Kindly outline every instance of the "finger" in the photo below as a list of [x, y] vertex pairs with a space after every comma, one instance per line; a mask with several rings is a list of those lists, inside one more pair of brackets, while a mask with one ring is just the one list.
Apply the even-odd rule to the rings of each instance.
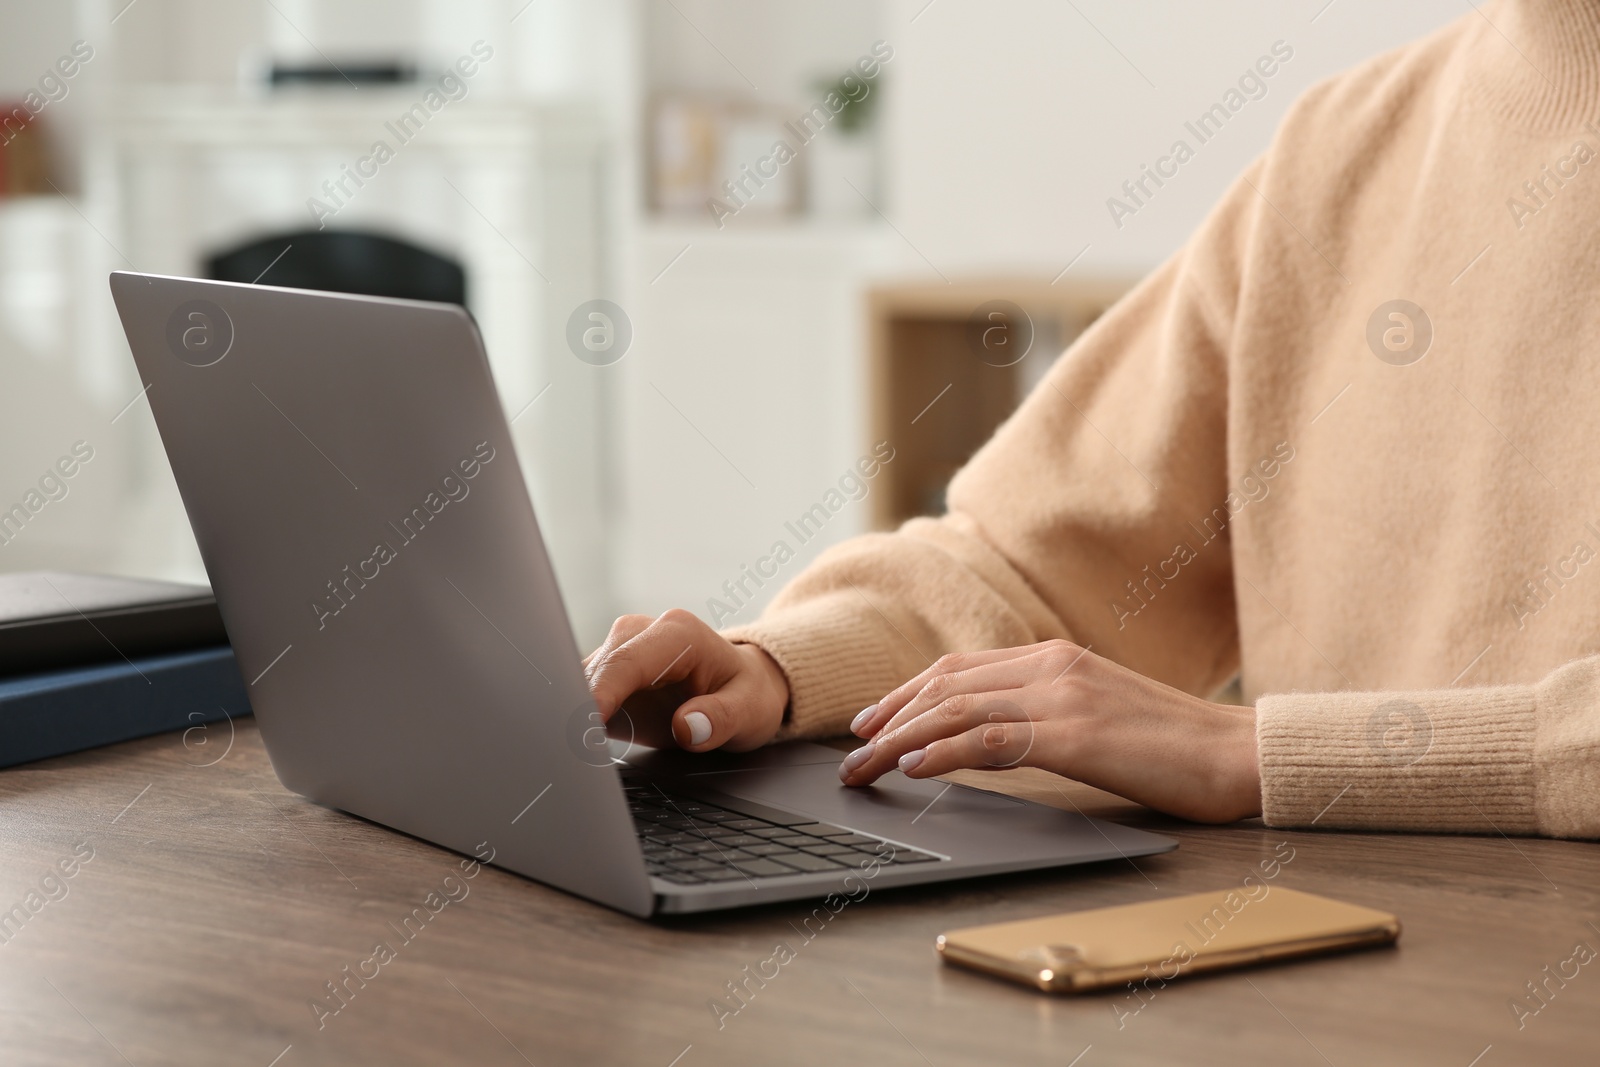
[[643, 705], [640, 696], [636, 695], [628, 700], [608, 719], [604, 720], [605, 736], [609, 739], [624, 742], [631, 750], [634, 745], [656, 749], [673, 747], [674, 743], [671, 728], [671, 709], [660, 710]]
[[601, 645], [584, 658], [582, 663], [586, 676], [613, 650], [639, 634], [654, 621], [653, 617], [640, 614], [630, 614], [618, 617], [612, 625]]
[[[1007, 724], [1018, 725], [1024, 733], [1032, 730], [1031, 716], [1019, 702], [1018, 687], [954, 694], [895, 729], [882, 734], [847, 758], [841, 765], [841, 778], [849, 785], [867, 785], [892, 769], [910, 770], [922, 758], [920, 754], [930, 745], [988, 725]], [[979, 670], [995, 672], [1008, 666], [996, 664]]]
[[[672, 611], [662, 615], [634, 637], [621, 644], [601, 659], [589, 678], [591, 690], [603, 720], [609, 718], [624, 700], [636, 693], [659, 685], [684, 680], [697, 666], [701, 655], [695, 644], [703, 637], [684, 617], [695, 618], [687, 612]], [[705, 635], [716, 636], [702, 623]]]
[[952, 653], [941, 657], [921, 673], [895, 689], [875, 704], [863, 710], [851, 724], [851, 731], [862, 737], [871, 737], [894, 719], [905, 706], [935, 677], [957, 673], [976, 667], [1012, 659], [1028, 653], [1035, 646], [1025, 646], [963, 653]]
[[728, 684], [712, 692], [698, 695], [684, 702], [672, 715], [672, 735], [678, 746], [690, 751], [703, 752], [725, 747], [733, 751], [744, 751], [758, 746], [761, 739], [748, 736], [755, 723], [751, 716], [743, 712], [757, 699], [758, 693], [754, 680], [744, 675], [737, 675]]
[[925, 748], [908, 753], [903, 773], [912, 778], [928, 778], [960, 769], [1001, 769], [1034, 764], [1038, 754], [1044, 747], [1037, 735], [1038, 724], [1031, 722], [999, 722], [984, 724], [955, 736], [934, 741]]
[[1036, 680], [1040, 670], [1034, 655], [1030, 653], [1018, 657], [994, 661], [933, 677], [890, 718], [881, 725], [871, 740], [882, 741], [924, 715], [933, 708], [959, 694], [979, 694], [1018, 688]]
[[[1054, 639], [1031, 645], [976, 654], [969, 658], [960, 656], [946, 657], [954, 669], [934, 676], [893, 715], [878, 725], [876, 737], [900, 727], [955, 692], [980, 692], [990, 689], [1013, 688], [1036, 681], [1042, 671], [1054, 678], [1063, 673], [1061, 666], [1075, 664], [1088, 650], [1064, 640]], [[993, 669], [999, 666], [1024, 668], [1022, 674], [993, 674]]]

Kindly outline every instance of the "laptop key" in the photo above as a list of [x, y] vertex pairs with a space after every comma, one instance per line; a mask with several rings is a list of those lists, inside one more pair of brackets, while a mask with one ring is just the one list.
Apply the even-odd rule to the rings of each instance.
[[720, 843], [714, 840], [695, 840], [691, 839], [675, 846], [678, 850], [688, 853], [714, 853], [721, 847]]
[[746, 859], [755, 858], [753, 854], [744, 849], [736, 848], [726, 848], [715, 851], [701, 854], [702, 858], [718, 862], [724, 865]]
[[776, 876], [799, 873], [793, 868], [788, 867], [769, 859], [758, 857], [735, 862], [732, 866], [737, 871], [746, 875], [761, 877], [768, 876]]
[[790, 828], [777, 826], [763, 826], [744, 831], [756, 836], [768, 839], [773, 839], [781, 837], [795, 837]]
[[777, 857], [780, 862], [804, 872], [813, 872], [842, 869], [842, 865], [826, 857], [813, 855], [805, 853], [794, 854]]
[[696, 816], [724, 810], [714, 805], [696, 801], [682, 800], [671, 803], [673, 808], [687, 815]]
[[798, 854], [795, 850], [788, 846], [773, 842], [746, 846], [745, 851], [757, 856], [776, 856], [780, 858]]
[[724, 848], [739, 847], [750, 845], [764, 844], [763, 839], [747, 834], [739, 834], [731, 836], [727, 836], [717, 839], [717, 843]]
[[831, 843], [851, 845], [876, 845], [880, 843], [880, 839], [851, 832], [841, 835], [829, 835], [828, 839]]
[[854, 856], [859, 854], [857, 850], [847, 845], [827, 843], [813, 846], [805, 846], [804, 851], [810, 854], [823, 856], [840, 855]]
[[853, 832], [832, 824], [813, 822], [792, 825], [787, 828], [790, 832], [798, 834], [807, 834], [822, 837], [831, 837], [849, 834]]
[[823, 845], [829, 843], [828, 839], [805, 835], [786, 834], [769, 838], [776, 843], [798, 848], [816, 845]]
[[722, 824], [734, 829], [744, 831], [768, 827], [772, 825], [763, 820], [748, 818], [741, 818], [734, 820], [726, 821]]
[[668, 882], [676, 884], [684, 884], [689, 885], [702, 883], [704, 879], [701, 875], [685, 873], [664, 873], [656, 876]]

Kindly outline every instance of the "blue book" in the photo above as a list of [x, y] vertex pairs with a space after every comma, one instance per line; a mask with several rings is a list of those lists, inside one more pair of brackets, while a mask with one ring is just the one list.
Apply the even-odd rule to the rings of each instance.
[[[194, 727], [250, 714], [247, 691], [230, 647], [224, 646], [0, 678], [0, 768], [168, 731]], [[223, 739], [197, 736], [183, 741], [196, 759], [210, 760], [223, 754]]]

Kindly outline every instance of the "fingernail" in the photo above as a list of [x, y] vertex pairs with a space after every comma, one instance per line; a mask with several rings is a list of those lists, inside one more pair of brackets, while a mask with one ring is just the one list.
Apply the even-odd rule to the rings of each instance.
[[871, 756], [875, 747], [874, 743], [869, 743], [848, 754], [842, 762], [839, 771], [841, 779], [846, 779], [858, 768], [866, 762]]
[[708, 717], [703, 713], [697, 711], [685, 714], [684, 722], [688, 729], [691, 745], [701, 745], [711, 738], [712, 726]]
[[860, 731], [871, 718], [873, 714], [877, 711], [877, 704], [869, 706], [860, 712], [853, 720], [850, 727], [852, 733], [856, 733]]
[[926, 755], [926, 749], [919, 749], [902, 755], [898, 762], [899, 769], [905, 773], [909, 773], [922, 763]]

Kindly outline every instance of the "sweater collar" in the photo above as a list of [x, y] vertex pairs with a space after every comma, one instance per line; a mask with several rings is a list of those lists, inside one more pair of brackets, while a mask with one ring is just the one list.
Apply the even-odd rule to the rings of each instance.
[[1600, 117], [1600, 0], [1501, 0], [1478, 8], [1479, 31], [1471, 51], [1475, 88], [1497, 111], [1516, 124], [1540, 130], [1568, 130]]

